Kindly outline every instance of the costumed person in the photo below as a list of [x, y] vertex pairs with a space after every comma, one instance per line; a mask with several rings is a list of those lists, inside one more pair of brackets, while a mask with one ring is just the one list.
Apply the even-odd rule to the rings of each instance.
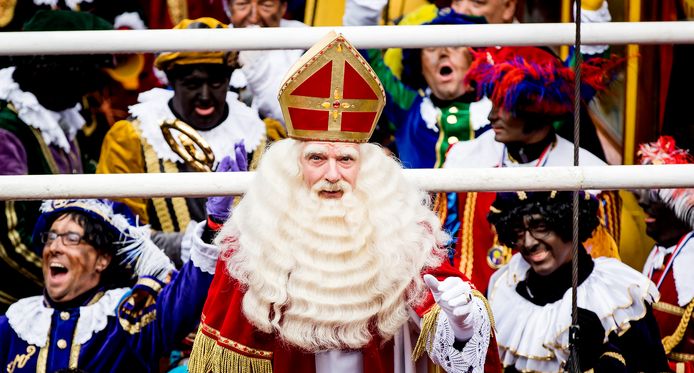
[[[470, 0], [453, 0], [450, 7], [459, 14], [484, 17], [489, 24], [519, 23], [515, 16], [519, 5], [517, 0], [488, 0], [484, 1]], [[581, 105], [581, 118], [580, 137], [582, 147], [601, 159], [605, 159], [604, 151], [598, 137], [596, 126], [589, 115], [589, 109], [587, 105]], [[581, 4], [581, 23], [601, 23], [612, 21], [607, 0], [583, 0]], [[581, 45], [580, 52], [584, 60], [609, 57], [609, 45]], [[559, 135], [573, 142], [573, 122], [560, 122], [555, 124]], [[565, 64], [571, 65], [575, 63], [576, 52], [572, 46]], [[539, 4], [535, 7], [543, 7], [544, 5]], [[575, 1], [573, 6], [575, 10]]]
[[[487, 116], [491, 107], [489, 100], [481, 96], [478, 102], [474, 91], [462, 83], [465, 75], [472, 61], [472, 54], [467, 47], [437, 47], [439, 48], [408, 49], [403, 52], [403, 66], [402, 79], [398, 79], [385, 64], [380, 50], [372, 49], [364, 51], [365, 56], [384, 85], [387, 99], [384, 115], [392, 129], [399, 158], [405, 168], [426, 168], [441, 167], [449, 146], [459, 141], [472, 139], [487, 129]], [[377, 25], [385, 1], [357, 0], [347, 0], [343, 22], [345, 26]], [[447, 8], [440, 10], [436, 18], [426, 24], [434, 25], [453, 24], [485, 24], [484, 18], [460, 15]]]
[[[519, 251], [509, 262], [491, 277], [488, 296], [495, 319], [500, 358], [506, 372], [559, 372], [569, 367], [569, 331], [572, 321], [572, 236], [573, 192], [520, 192], [498, 193], [487, 218], [497, 230], [500, 242]], [[579, 205], [577, 301], [578, 311], [578, 356], [580, 371], [611, 372], [660, 372], [669, 371], [652, 307], [659, 297], [657, 288], [646, 276], [615, 259], [603, 257], [592, 259], [583, 245], [600, 222], [596, 215], [599, 202], [590, 193], [580, 192]]]
[[[199, 167], [213, 168], [227, 155], [233, 159], [246, 158], [257, 161], [265, 146], [265, 125], [256, 112], [237, 99], [238, 95], [228, 90], [229, 77], [236, 66], [236, 52], [172, 52], [159, 55], [155, 62], [156, 67], [166, 72], [173, 90], [156, 88], [139, 95], [139, 103], [129, 108], [133, 119], [116, 123], [105, 137], [97, 170], [98, 173], [171, 173], [200, 170]], [[183, 241], [184, 248], [189, 242], [184, 233], [191, 234], [194, 224], [205, 219], [204, 198], [172, 198], [128, 198], [123, 201], [157, 232], [154, 238], [157, 245], [164, 249], [179, 268], [182, 263], [179, 250]], [[223, 24], [211, 18], [203, 18], [195, 20], [184, 20], [175, 29], [210, 28], [224, 28]], [[209, 150], [202, 155], [197, 148], [185, 155], [185, 150], [194, 145], [180, 139], [183, 134], [209, 146]], [[173, 136], [176, 127], [187, 131], [179, 136]], [[174, 125], [174, 130], [169, 129], [168, 124]]]
[[473, 289], [461, 274], [446, 264], [442, 242], [447, 238], [434, 214], [425, 203], [426, 195], [404, 179], [401, 167], [376, 144], [366, 144], [384, 104], [384, 89], [362, 56], [342, 36], [331, 33], [308, 51], [289, 73], [279, 96], [291, 138], [276, 142], [266, 151], [249, 189], [215, 239], [222, 251], [189, 364], [191, 373], [233, 371], [274, 372], [407, 372], [427, 370], [427, 359], [417, 359], [426, 352], [433, 362], [450, 372], [500, 371], [491, 322], [483, 295]]
[[[239, 51], [239, 60], [240, 68], [236, 70], [232, 76], [231, 84], [234, 89], [241, 90], [242, 96], [250, 95], [251, 107], [256, 108], [268, 127], [268, 137], [271, 141], [286, 138], [286, 131], [280, 106], [276, 98], [286, 72], [301, 56], [306, 51], [301, 49], [284, 49], [276, 50]], [[233, 28], [258, 27], [307, 27], [303, 22], [283, 18], [288, 6], [288, 0], [226, 0], [225, 7]]]
[[[451, 5], [452, 1], [448, 0], [427, 0], [427, 2], [393, 21], [397, 26], [416, 25], [420, 25], [435, 19], [440, 9], [452, 6]], [[383, 58], [385, 63], [390, 69], [394, 75], [401, 79], [402, 76], [403, 64], [402, 57], [403, 57], [401, 48], [388, 48], [383, 54]]]
[[[492, 128], [474, 140], [454, 144], [448, 154], [443, 168], [532, 167], [573, 166], [573, 144], [555, 133], [553, 124], [557, 121], [570, 120], [573, 108], [574, 74], [571, 68], [563, 66], [556, 56], [544, 49], [531, 47], [507, 48], [481, 50], [476, 53], [475, 60], [465, 79], [468, 84], [475, 86], [478, 94], [488, 96], [494, 105], [488, 117]], [[480, 289], [487, 289], [488, 281], [493, 272], [510, 259], [512, 250], [499, 244], [493, 231], [485, 218], [496, 195], [490, 192], [439, 193], [438, 206], [447, 229], [454, 239], [451, 261]], [[618, 243], [620, 199], [616, 192], [590, 191], [602, 199], [600, 233], [595, 241], [588, 244], [592, 256], [618, 256], [616, 242]], [[605, 88], [619, 60], [594, 59], [584, 64], [582, 77], [584, 88], [588, 95]], [[584, 149], [579, 149], [580, 166], [606, 166], [604, 162]]]
[[[214, 247], [192, 246], [189, 260], [178, 273], [171, 262], [151, 240], [148, 226], [139, 226], [125, 205], [105, 200], [55, 200], [43, 202], [41, 209], [42, 213], [33, 232], [34, 248], [43, 258], [44, 294], [22, 299], [10, 306], [5, 316], [0, 317], [0, 365], [8, 372], [54, 372], [60, 369], [83, 369], [89, 372], [159, 372], [159, 357], [173, 348], [177, 342], [196, 328], [214, 272], [219, 250]], [[201, 236], [206, 228], [206, 222], [201, 222], [195, 231]]]
[[[86, 124], [80, 113], [82, 96], [99, 88], [107, 78], [102, 68], [112, 65], [113, 59], [112, 55], [71, 55], [57, 56], [35, 55], [31, 56], [12, 56], [10, 60], [12, 66], [0, 69], [0, 161], [0, 175], [62, 174], [83, 172], [82, 154], [76, 139], [77, 132]], [[0, 287], [0, 315], [11, 304], [21, 298], [40, 293], [42, 288], [41, 269], [41, 259], [29, 249], [31, 233], [39, 213], [40, 201], [0, 201], [0, 209], [6, 212], [0, 215], [0, 247], [5, 255], [0, 255], [0, 268], [5, 280]], [[112, 29], [111, 24], [89, 13], [41, 10], [23, 26], [26, 31], [87, 30]]]
[[[101, 88], [84, 96], [81, 101], [82, 108], [80, 112], [87, 122], [76, 135], [84, 161], [84, 173], [94, 173], [98, 162], [103, 138], [110, 127], [118, 120], [126, 119], [128, 115], [127, 108], [136, 103], [138, 93], [161, 85], [154, 72], [153, 66], [154, 54], [114, 54], [114, 67], [105, 68], [105, 71], [110, 77]], [[63, 10], [77, 12], [87, 12], [102, 18], [113, 25], [114, 30], [123, 30], [146, 29], [142, 16], [142, 9], [138, 0], [71, 0], [67, 1], [51, 0], [39, 0], [17, 1], [13, 0], [0, 3], [0, 31], [21, 31], [24, 23], [40, 10]], [[0, 68], [2, 63], [0, 58]]]
[[[80, 113], [87, 121], [77, 134], [77, 138], [83, 163], [84, 173], [94, 173], [98, 162], [103, 138], [110, 127], [118, 120], [126, 119], [128, 106], [136, 103], [138, 93], [161, 85], [154, 73], [153, 64], [154, 54], [114, 54], [113, 66], [103, 69], [111, 79], [106, 79], [99, 89], [82, 96]], [[24, 23], [40, 10], [63, 10], [77, 12], [87, 12], [102, 18], [113, 25], [112, 29], [121, 30], [146, 29], [141, 14], [141, 9], [137, 0], [112, 1], [108, 0], [77, 0], [69, 1], [47, 0], [34, 0], [32, 1], [12, 1], [0, 3], [0, 31], [21, 31]], [[5, 64], [0, 58], [0, 67]]]
[[[639, 203], [647, 214], [646, 223], [646, 233], [657, 242], [647, 260], [643, 271], [656, 285], [661, 295], [660, 300], [653, 305], [654, 314], [659, 326], [663, 344], [670, 362], [670, 368], [676, 372], [694, 372], [694, 324], [691, 320], [694, 307], [694, 243], [692, 239], [694, 235], [694, 189], [653, 189], [640, 192]], [[658, 165], [673, 164], [694, 164], [694, 157], [686, 151], [678, 148], [673, 138], [668, 136], [662, 136], [657, 142], [641, 145], [639, 154], [641, 163]]]

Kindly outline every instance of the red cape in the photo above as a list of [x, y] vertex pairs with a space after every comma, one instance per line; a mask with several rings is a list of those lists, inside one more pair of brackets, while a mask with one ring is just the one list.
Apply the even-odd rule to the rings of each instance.
[[[244, 315], [242, 309], [243, 290], [239, 282], [228, 274], [224, 260], [220, 257], [203, 312], [200, 327], [189, 366], [190, 372], [203, 372], [211, 359], [221, 360], [214, 363], [220, 366], [235, 370], [242, 368], [255, 372], [259, 371], [280, 373], [293, 371], [315, 372], [314, 355], [282, 342], [276, 335], [261, 332], [250, 323]], [[376, 337], [362, 349], [364, 368], [364, 373], [393, 372], [393, 340], [385, 342]], [[495, 338], [492, 334], [487, 354], [485, 372], [502, 372]], [[457, 276], [467, 280], [461, 273], [446, 263], [438, 268], [427, 272], [441, 280], [451, 276]], [[435, 305], [432, 296], [429, 292], [426, 300], [415, 310], [421, 318]]]

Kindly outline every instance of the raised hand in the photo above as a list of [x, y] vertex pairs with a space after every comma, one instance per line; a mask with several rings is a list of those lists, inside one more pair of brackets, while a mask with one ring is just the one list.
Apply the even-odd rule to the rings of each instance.
[[459, 277], [449, 277], [442, 281], [438, 281], [434, 276], [428, 274], [423, 277], [425, 283], [431, 291], [435, 301], [446, 315], [453, 330], [456, 339], [463, 341], [467, 341], [472, 337], [474, 330], [472, 319], [473, 306], [471, 302], [473, 295], [471, 286]]
[[[248, 171], [248, 164], [247, 155], [243, 141], [243, 140], [234, 145], [234, 158], [228, 155], [221, 160], [215, 172], [231, 172]], [[214, 219], [215, 221], [220, 222], [227, 220], [230, 214], [234, 196], [216, 196], [212, 197], [208, 197], [206, 204], [207, 215]]]

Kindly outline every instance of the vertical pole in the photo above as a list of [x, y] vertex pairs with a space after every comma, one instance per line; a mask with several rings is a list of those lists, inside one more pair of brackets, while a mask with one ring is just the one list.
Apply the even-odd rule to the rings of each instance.
[[[577, 305], [578, 260], [578, 247], [579, 191], [574, 189], [572, 211], [573, 215], [572, 224], [573, 229], [572, 235], [572, 324], [569, 331], [570, 365], [570, 372], [577, 373], [581, 372], [577, 346], [580, 331], [578, 326]], [[581, 77], [582, 60], [581, 47], [581, 0], [576, 0], [576, 10], [575, 17], [576, 33], [575, 48], [576, 62], [574, 66], [575, 75], [574, 106], [574, 154], [573, 165], [578, 167], [579, 163], [580, 133]]]
[[[639, 65], [639, 58], [631, 58], [639, 55], [639, 45], [635, 44], [628, 44], [627, 48], [626, 87], [625, 118], [623, 141], [623, 164], [628, 165], [634, 164], [634, 159], [636, 136], [636, 126], [637, 104]], [[640, 20], [641, 8], [641, 0], [628, 1], [628, 18], [629, 22], [637, 22]]]

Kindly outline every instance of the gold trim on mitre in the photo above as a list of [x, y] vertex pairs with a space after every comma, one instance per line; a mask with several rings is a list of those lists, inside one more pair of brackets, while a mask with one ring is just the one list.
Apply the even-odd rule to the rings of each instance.
[[289, 137], [302, 140], [358, 142], [365, 142], [369, 140], [385, 104], [385, 95], [383, 87], [376, 74], [365, 59], [361, 55], [342, 35], [331, 31], [303, 55], [290, 69], [284, 79], [278, 95]]

